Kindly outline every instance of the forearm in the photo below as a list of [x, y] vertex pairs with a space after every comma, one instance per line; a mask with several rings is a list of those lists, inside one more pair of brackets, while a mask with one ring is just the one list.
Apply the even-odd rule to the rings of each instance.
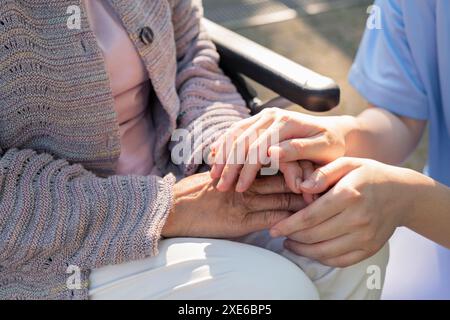
[[406, 118], [402, 118], [382, 109], [376, 108], [369, 108], [356, 117], [347, 116], [341, 119], [342, 127], [344, 131], [346, 147], [346, 156], [369, 158], [390, 164], [399, 164], [403, 162], [415, 148], [420, 140], [425, 126], [425, 122]]
[[450, 188], [445, 186], [426, 176], [411, 170], [405, 168], [415, 177], [414, 185], [407, 192], [413, 193], [412, 207], [407, 210], [403, 213], [403, 225], [411, 229], [427, 238], [432, 240], [450, 249]]
[[[0, 264], [7, 270], [16, 270], [26, 264], [29, 266], [40, 264], [43, 259], [59, 257], [59, 263], [67, 263], [79, 266], [83, 270], [91, 269], [106, 265], [144, 258], [156, 254], [161, 229], [165, 221], [172, 202], [172, 187], [175, 177], [169, 176], [163, 179], [155, 176], [113, 176], [101, 179], [78, 164], [71, 164], [64, 160], [54, 158], [49, 154], [36, 152], [29, 149], [9, 149], [0, 156]], [[45, 272], [38, 265], [35, 272]]]

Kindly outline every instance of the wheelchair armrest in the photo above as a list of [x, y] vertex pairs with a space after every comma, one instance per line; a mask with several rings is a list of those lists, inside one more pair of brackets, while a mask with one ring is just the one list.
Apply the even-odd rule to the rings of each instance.
[[340, 90], [337, 84], [331, 79], [306, 68], [262, 46], [223, 27], [207, 19], [203, 19], [203, 24], [207, 31], [211, 39], [215, 44], [221, 57], [221, 63], [229, 70], [243, 74], [294, 103], [299, 105], [308, 110], [319, 112], [330, 110], [339, 104], [340, 96]]

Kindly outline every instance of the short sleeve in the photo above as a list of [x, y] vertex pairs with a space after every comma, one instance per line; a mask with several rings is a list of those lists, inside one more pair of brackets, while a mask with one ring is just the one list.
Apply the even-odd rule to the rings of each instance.
[[428, 101], [425, 89], [414, 61], [408, 41], [403, 16], [403, 6], [407, 4], [402, 1], [386, 0], [379, 0], [374, 3], [378, 7], [381, 20], [381, 28], [367, 28], [362, 41], [354, 63], [350, 71], [349, 80], [352, 86], [367, 100], [378, 107], [388, 110], [399, 115], [425, 121], [428, 117]]

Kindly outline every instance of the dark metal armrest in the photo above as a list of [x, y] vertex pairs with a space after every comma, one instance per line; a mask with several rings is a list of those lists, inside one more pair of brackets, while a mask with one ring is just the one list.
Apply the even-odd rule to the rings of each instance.
[[209, 20], [204, 19], [203, 24], [206, 28], [211, 39], [215, 44], [221, 57], [221, 62], [227, 69], [244, 75], [250, 78], [280, 95], [290, 101], [312, 111], [327, 111], [333, 108], [339, 104], [340, 94], [340, 90], [337, 84], [331, 79], [306, 68], [262, 46], [223, 27]]

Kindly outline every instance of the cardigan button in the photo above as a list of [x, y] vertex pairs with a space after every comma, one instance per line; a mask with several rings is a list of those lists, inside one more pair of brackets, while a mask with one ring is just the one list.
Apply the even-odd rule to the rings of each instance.
[[148, 45], [152, 43], [154, 39], [154, 35], [153, 31], [150, 27], [146, 26], [142, 28], [140, 32], [140, 38], [142, 42], [146, 45]]

